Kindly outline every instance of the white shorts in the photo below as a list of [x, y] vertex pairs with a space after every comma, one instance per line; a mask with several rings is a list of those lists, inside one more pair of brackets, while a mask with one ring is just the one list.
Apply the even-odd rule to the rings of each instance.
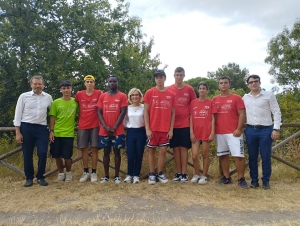
[[229, 155], [231, 153], [232, 156], [235, 157], [244, 157], [244, 146], [243, 135], [239, 136], [241, 137], [236, 137], [232, 135], [234, 134], [216, 134], [215, 136], [215, 140], [217, 147], [217, 156]]

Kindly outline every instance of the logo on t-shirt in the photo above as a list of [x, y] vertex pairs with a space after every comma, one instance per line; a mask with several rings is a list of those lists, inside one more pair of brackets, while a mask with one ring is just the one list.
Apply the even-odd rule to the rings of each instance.
[[119, 99], [115, 99], [115, 102], [120, 102], [120, 100]]
[[189, 94], [188, 93], [184, 93], [184, 96], [189, 96]]
[[225, 104], [221, 106], [221, 111], [218, 113], [228, 113], [231, 109], [231, 104]]
[[166, 96], [166, 99], [171, 99], [171, 96]]
[[178, 105], [181, 106], [186, 106], [187, 102], [187, 98], [185, 97], [182, 97], [178, 98]]
[[206, 110], [201, 110], [197, 111], [199, 110], [194, 110], [194, 118], [206, 118], [208, 115], [208, 111]]

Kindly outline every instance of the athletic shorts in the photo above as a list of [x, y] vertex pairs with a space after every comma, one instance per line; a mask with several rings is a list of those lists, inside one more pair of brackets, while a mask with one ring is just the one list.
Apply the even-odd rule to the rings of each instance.
[[90, 146], [91, 147], [98, 147], [98, 139], [99, 127], [95, 127], [95, 128], [78, 130], [77, 137], [77, 143], [78, 149], [86, 148]]
[[125, 135], [123, 134], [115, 136], [99, 136], [98, 139], [98, 145], [99, 149], [110, 147], [113, 147], [119, 149], [124, 149], [125, 147]]
[[239, 136], [241, 137], [236, 137], [232, 135], [234, 134], [216, 134], [215, 136], [215, 140], [217, 147], [217, 156], [229, 155], [231, 153], [232, 156], [235, 157], [244, 157], [244, 146], [243, 135]]
[[72, 137], [55, 137], [53, 142], [50, 143], [50, 153], [53, 159], [54, 158], [58, 158], [71, 159], [71, 158], [73, 154], [73, 148], [74, 138]]
[[190, 149], [191, 147], [190, 132], [190, 128], [188, 127], [186, 128], [174, 128], [173, 131], [173, 136], [171, 140], [170, 141], [170, 148], [180, 147], [184, 147]]
[[158, 132], [154, 131], [153, 133], [152, 131], [152, 137], [150, 140], [148, 137], [147, 143], [147, 147], [152, 148], [156, 148], [158, 145], [158, 147], [165, 146], [169, 145], [168, 132]]

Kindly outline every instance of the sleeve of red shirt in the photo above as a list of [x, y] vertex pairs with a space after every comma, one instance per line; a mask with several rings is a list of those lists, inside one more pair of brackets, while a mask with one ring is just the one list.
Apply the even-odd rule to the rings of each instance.
[[127, 95], [125, 94], [123, 94], [122, 97], [121, 107], [123, 107], [128, 106]]
[[173, 99], [172, 103], [172, 107], [175, 106], [179, 105], [178, 104], [178, 101], [175, 94], [173, 93], [172, 92], [173, 98], [171, 99]]
[[190, 93], [191, 101], [197, 98], [196, 94], [193, 88], [191, 86]]
[[98, 107], [102, 109], [103, 107], [103, 99], [105, 94], [101, 94], [98, 100], [97, 105]]
[[212, 114], [218, 113], [217, 112], [217, 111], [215, 103], [212, 101], [211, 102]]
[[144, 96], [143, 101], [144, 102], [149, 103], [147, 104], [151, 104], [149, 102], [149, 98], [150, 94], [149, 96], [149, 90], [147, 90]]
[[244, 109], [245, 107], [244, 102], [241, 97], [237, 95], [236, 98], [236, 102], [237, 110]]
[[78, 102], [78, 96], [77, 93], [78, 95], [78, 91], [75, 95], [74, 99]]

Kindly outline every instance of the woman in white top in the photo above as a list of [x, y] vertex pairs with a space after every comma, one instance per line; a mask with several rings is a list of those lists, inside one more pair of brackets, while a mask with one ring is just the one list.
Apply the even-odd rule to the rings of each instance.
[[124, 119], [124, 125], [127, 129], [126, 141], [128, 160], [128, 174], [124, 181], [128, 183], [140, 183], [139, 179], [144, 151], [144, 147], [147, 139], [146, 134], [144, 120], [144, 105], [140, 103], [143, 97], [142, 92], [136, 88], [132, 88], [128, 94], [128, 100], [131, 105], [128, 106], [127, 114]]

